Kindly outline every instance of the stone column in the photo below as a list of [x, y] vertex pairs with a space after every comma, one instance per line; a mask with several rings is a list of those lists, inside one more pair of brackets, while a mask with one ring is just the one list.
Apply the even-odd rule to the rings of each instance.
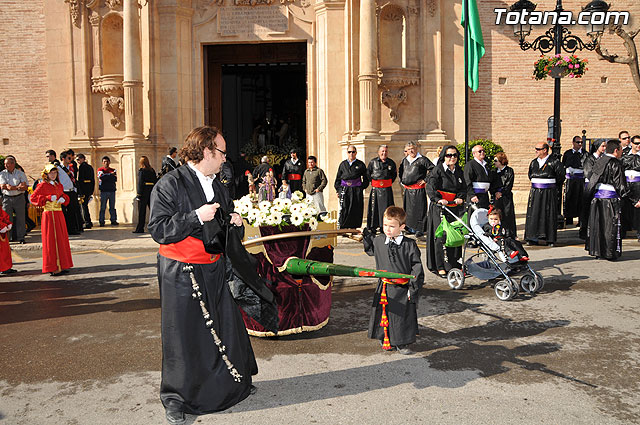
[[359, 75], [360, 97], [360, 125], [359, 136], [363, 138], [379, 136], [380, 102], [378, 98], [377, 71], [377, 36], [376, 13], [376, 4], [375, 0], [362, 0], [360, 7], [360, 31], [359, 54]]
[[140, 25], [138, 13], [138, 0], [123, 0], [123, 64], [124, 72], [123, 79], [125, 110], [125, 134], [123, 139], [123, 143], [130, 144], [144, 139], [143, 130], [142, 85], [142, 65], [141, 52]]

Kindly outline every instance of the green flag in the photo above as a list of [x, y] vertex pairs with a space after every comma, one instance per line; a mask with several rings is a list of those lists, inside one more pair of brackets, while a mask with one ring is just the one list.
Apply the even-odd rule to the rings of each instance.
[[[477, 91], [479, 83], [479, 60], [485, 53], [484, 43], [478, 10], [476, 0], [469, 0], [469, 17], [468, 34], [465, 34], [465, 41], [468, 47], [468, 69], [466, 70], [468, 77], [468, 82], [469, 86], [474, 92]], [[463, 12], [461, 22], [464, 28], [465, 9], [467, 0], [463, 0]]]

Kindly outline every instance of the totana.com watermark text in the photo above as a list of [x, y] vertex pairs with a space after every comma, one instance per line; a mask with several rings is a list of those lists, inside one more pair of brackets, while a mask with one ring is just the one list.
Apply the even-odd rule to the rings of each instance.
[[512, 25], [520, 24], [525, 25], [553, 25], [557, 24], [564, 25], [597, 25], [622, 24], [627, 25], [631, 14], [627, 11], [617, 11], [595, 12], [583, 11], [579, 13], [576, 20], [572, 11], [529, 11], [525, 10], [519, 11], [509, 11], [505, 8], [495, 8], [496, 19], [495, 24], [499, 25], [503, 24]]

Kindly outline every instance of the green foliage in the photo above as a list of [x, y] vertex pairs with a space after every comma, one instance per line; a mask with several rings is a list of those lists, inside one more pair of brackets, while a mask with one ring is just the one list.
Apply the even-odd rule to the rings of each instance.
[[[485, 160], [488, 164], [490, 169], [495, 168], [493, 163], [495, 155], [499, 152], [503, 152], [503, 148], [501, 146], [494, 143], [490, 140], [486, 139], [477, 139], [469, 142], [469, 158], [472, 159], [472, 154], [471, 152], [473, 147], [479, 144], [483, 146], [486, 155]], [[457, 145], [457, 148], [460, 153], [460, 157], [458, 163], [463, 169], [465, 165], [465, 147], [464, 143], [461, 144]]]

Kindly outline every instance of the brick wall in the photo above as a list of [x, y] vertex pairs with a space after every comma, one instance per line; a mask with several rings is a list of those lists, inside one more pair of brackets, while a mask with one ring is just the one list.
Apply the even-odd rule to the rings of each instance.
[[39, 176], [44, 162], [44, 152], [50, 144], [50, 126], [46, 64], [46, 51], [44, 1], [0, 0], [0, 96], [0, 139], [8, 137], [9, 141], [6, 145], [0, 143], [0, 154], [4, 155], [13, 154], [24, 168], [27, 174], [34, 177]]
[[[551, 78], [537, 82], [532, 78], [533, 64], [540, 54], [532, 51], [521, 51], [514, 36], [512, 27], [507, 25], [495, 26], [494, 7], [508, 8], [511, 3], [498, 0], [477, 1], [481, 17], [486, 53], [480, 64], [480, 87], [477, 92], [470, 95], [470, 137], [475, 138], [487, 138], [493, 140], [504, 148], [516, 173], [516, 189], [526, 192], [529, 186], [527, 175], [528, 164], [535, 155], [533, 147], [536, 142], [547, 140], [547, 118], [553, 115], [554, 82]], [[561, 102], [562, 134], [561, 139], [563, 151], [571, 147], [571, 137], [580, 134], [583, 129], [587, 130], [587, 137], [615, 137], [622, 128], [634, 134], [640, 133], [640, 110], [637, 106], [640, 96], [633, 82], [628, 66], [599, 61], [595, 52], [582, 51], [575, 54], [590, 61], [589, 68], [583, 79], [563, 78]], [[618, 0], [611, 8], [619, 11], [626, 10], [631, 12], [631, 28], [637, 28], [640, 24], [640, 3], [635, 0]], [[626, 55], [620, 38], [606, 33], [601, 44], [613, 52]], [[577, 14], [589, 1], [564, 0], [564, 8]], [[555, 0], [537, 0], [537, 11], [554, 10]], [[589, 42], [584, 27], [573, 26], [572, 33]], [[548, 28], [535, 27], [527, 40], [532, 41]], [[527, 207], [521, 203], [519, 210]]]

